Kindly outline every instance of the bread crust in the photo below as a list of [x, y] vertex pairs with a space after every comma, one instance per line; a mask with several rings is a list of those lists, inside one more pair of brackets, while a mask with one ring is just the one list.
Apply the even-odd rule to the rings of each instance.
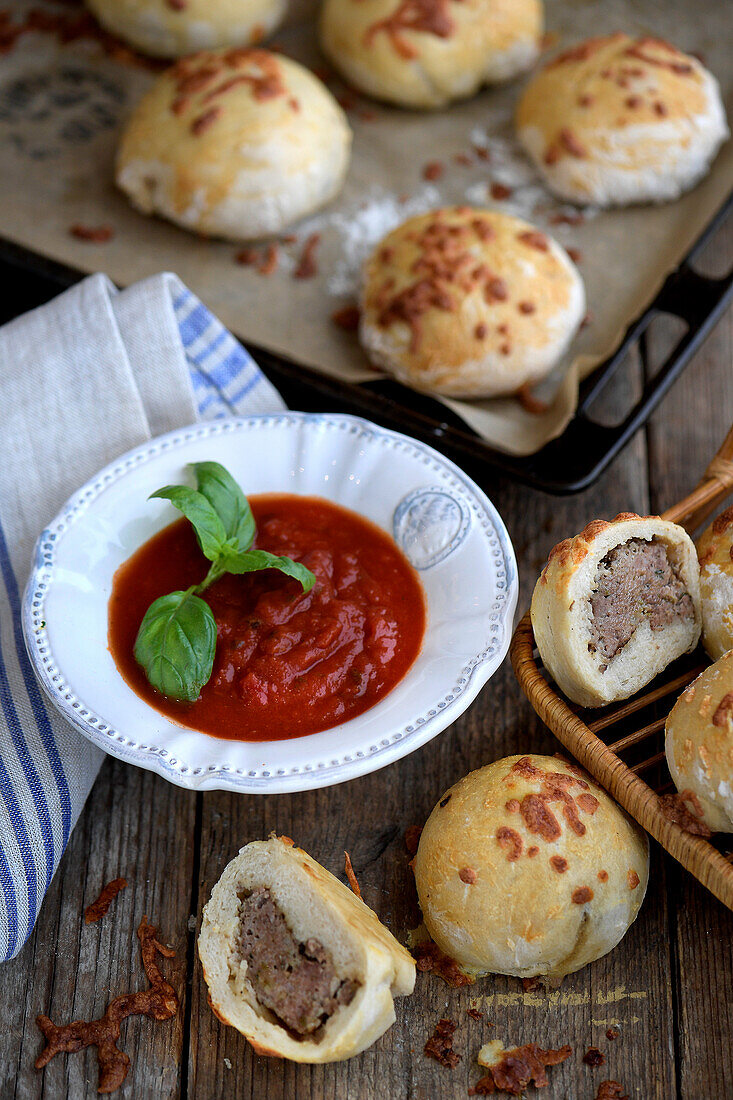
[[[360, 899], [288, 838], [272, 838], [247, 844], [223, 871], [204, 910], [198, 946], [212, 1009], [221, 1021], [240, 1030], [258, 1053], [311, 1064], [347, 1059], [372, 1044], [395, 1021], [394, 997], [412, 993], [415, 980], [415, 961]], [[322, 1028], [320, 1037], [295, 1038], [267, 1009], [260, 1005], [246, 976], [247, 964], [236, 954], [235, 939], [239, 923], [239, 895], [261, 886], [268, 887], [295, 937], [303, 941], [314, 935], [330, 953], [339, 976], [360, 983], [351, 1003], [339, 1007]]]
[[[699, 572], [694, 544], [683, 528], [655, 516], [641, 517], [633, 513], [621, 513], [613, 521], [593, 520], [574, 538], [564, 540], [553, 548], [533, 592], [531, 617], [534, 634], [543, 662], [557, 684], [569, 699], [585, 707], [593, 707], [628, 698], [647, 684], [673, 660], [694, 648], [699, 639], [701, 626]], [[644, 621], [616, 656], [605, 663], [601, 654], [589, 651], [591, 610], [590, 600], [595, 590], [599, 564], [609, 551], [631, 539], [662, 541], [692, 600], [694, 616], [688, 623], [680, 622], [654, 632]]]
[[417, 889], [427, 929], [439, 947], [469, 974], [500, 973], [523, 977], [563, 978], [614, 948], [638, 913], [648, 881], [648, 844], [645, 834], [579, 767], [559, 758], [529, 754], [504, 758], [467, 775], [446, 792], [432, 812], [422, 833], [415, 863]]
[[87, 6], [106, 29], [124, 39], [140, 51], [154, 57], [175, 58], [206, 49], [254, 45], [273, 32], [283, 19], [287, 6], [285, 0], [189, 0], [177, 7], [168, 0], [87, 0]]
[[733, 832], [733, 651], [726, 654], [708, 668], [684, 691], [671, 710], [665, 725], [665, 749], [670, 773], [679, 792], [692, 792], [698, 802], [692, 807], [702, 810], [702, 819], [713, 832]]
[[146, 214], [158, 214], [189, 230], [237, 240], [252, 240], [273, 234], [329, 202], [340, 191], [349, 162], [351, 132], [344, 113], [328, 90], [313, 74], [296, 62], [264, 50], [208, 51], [183, 59], [160, 76], [135, 109], [123, 133], [117, 155], [116, 182], [137, 209]]
[[699, 182], [729, 131], [717, 81], [701, 63], [662, 40], [649, 37], [637, 38], [620, 33], [605, 37], [589, 39], [554, 57], [529, 83], [516, 109], [517, 136], [553, 191], [565, 200], [602, 205], [671, 201]]
[[718, 516], [699, 538], [697, 546], [700, 569], [700, 581], [702, 616], [702, 642], [711, 659], [715, 661], [733, 647], [733, 507], [729, 507]]
[[545, 376], [564, 354], [586, 311], [582, 278], [558, 243], [523, 220], [493, 211], [470, 207], [446, 207], [409, 219], [382, 239], [365, 266], [359, 338], [373, 363], [414, 388], [460, 398], [481, 398], [516, 392], [521, 386]]
[[320, 41], [325, 54], [350, 83], [374, 98], [412, 108], [433, 109], [474, 94], [483, 84], [504, 81], [531, 67], [538, 55], [543, 26], [543, 9], [540, 0], [424, 0], [325, 0], [320, 19]]

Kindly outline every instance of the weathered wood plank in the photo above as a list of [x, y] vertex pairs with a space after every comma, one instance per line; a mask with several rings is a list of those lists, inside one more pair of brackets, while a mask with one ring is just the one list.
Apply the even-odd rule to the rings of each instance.
[[[110, 759], [104, 765], [46, 899], [35, 932], [18, 958], [3, 966], [0, 987], [0, 1018], [10, 1026], [0, 1029], [1, 1097], [19, 1100], [87, 1100], [97, 1095], [96, 1051], [57, 1056], [42, 1073], [32, 1066], [44, 1043], [34, 1018], [44, 1012], [60, 1025], [75, 1019], [99, 1019], [114, 996], [148, 987], [141, 964], [136, 929], [144, 914], [159, 928], [162, 941], [176, 948], [176, 959], [162, 961], [162, 970], [183, 998], [186, 972], [195, 796], [149, 773]], [[130, 1055], [132, 1064], [120, 1097], [174, 1099], [181, 1095], [183, 1004], [177, 1018], [159, 1023], [137, 1016], [123, 1023], [120, 1047]], [[84, 925], [83, 908], [94, 901], [103, 885], [121, 875], [130, 885], [115, 899], [106, 917], [94, 924]]]
[[[257, 1057], [234, 1029], [223, 1027], [208, 1010], [199, 967], [194, 982], [190, 1088], [191, 1100], [267, 1097], [271, 1100], [318, 1098], [421, 1100], [463, 1097], [481, 1074], [474, 1058], [482, 1041], [498, 1036], [511, 1045], [533, 1040], [549, 1047], [571, 1042], [576, 1052], [569, 1062], [552, 1070], [547, 1097], [591, 1098], [602, 1077], [618, 1076], [633, 1097], [662, 1099], [675, 1094], [670, 956], [663, 870], [655, 853], [651, 890], [637, 922], [616, 952], [566, 981], [557, 996], [524, 993], [518, 980], [491, 977], [460, 991], [451, 991], [436, 977], [419, 974], [415, 996], [397, 1004], [397, 1024], [370, 1050], [349, 1062], [317, 1068]], [[274, 831], [289, 835], [333, 871], [342, 873], [344, 847], [350, 852], [365, 898], [400, 939], [417, 923], [416, 901], [402, 838], [406, 825], [422, 823], [441, 793], [464, 773], [504, 754], [521, 751], [557, 751], [557, 742], [543, 729], [519, 691], [507, 662], [464, 716], [436, 740], [391, 768], [338, 787], [299, 795], [256, 798], [220, 793], [205, 795], [202, 833], [200, 910], [221, 870], [242, 844]], [[623, 509], [647, 510], [645, 441], [641, 435], [595, 488], [577, 499], [559, 501], [506, 483], [486, 486], [508, 524], [518, 553], [522, 583], [521, 609], [527, 606], [534, 581], [550, 546], [598, 515], [610, 516]], [[454, 1072], [426, 1059], [421, 1049], [438, 1019], [448, 1015], [461, 1023], [454, 1044], [464, 1057]], [[638, 363], [613, 385], [604, 404], [620, 409], [638, 388]], [[608, 1066], [592, 1071], [579, 1060], [591, 1043], [607, 1051]], [[618, 1021], [623, 1035], [614, 1045], [605, 1039], [605, 1029]], [[472, 1021], [465, 1012], [475, 1002], [486, 1012], [484, 1021]]]
[[[668, 860], [671, 916], [670, 937], [676, 949], [676, 991], [678, 1018], [678, 1047], [681, 1100], [699, 1100], [730, 1095], [733, 1087], [733, 1050], [730, 1039], [733, 1028], [733, 955], [733, 915], [672, 860]], [[672, 390], [649, 425], [649, 443], [654, 509], [662, 508], [683, 496], [696, 484], [733, 421], [733, 313], [729, 310], [685, 373], [684, 380]], [[733, 218], [725, 230], [706, 251], [704, 265], [722, 273], [733, 259]], [[652, 358], [666, 336], [663, 325], [650, 342]]]

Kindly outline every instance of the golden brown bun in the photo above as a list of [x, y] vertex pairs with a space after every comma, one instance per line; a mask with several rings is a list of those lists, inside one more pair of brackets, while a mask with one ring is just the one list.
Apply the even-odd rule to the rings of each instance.
[[124, 39], [141, 52], [157, 57], [174, 58], [206, 49], [214, 49], [227, 46], [247, 46], [259, 42], [279, 25], [287, 8], [286, 0], [185, 0], [177, 5], [171, 0], [86, 0], [87, 6], [106, 29]]
[[520, 219], [485, 209], [450, 206], [409, 219], [382, 240], [366, 264], [359, 338], [373, 363], [414, 388], [460, 398], [480, 398], [509, 393], [546, 375], [563, 355], [586, 312], [582, 278], [565, 252], [554, 240]]
[[648, 845], [645, 833], [579, 768], [559, 758], [531, 755], [507, 757], [473, 772], [455, 784], [437, 804], [423, 829], [415, 863], [415, 878], [426, 927], [437, 945], [469, 974], [500, 973], [522, 977], [543, 976], [557, 980], [607, 953], [618, 943], [638, 913], [648, 880]]
[[[413, 992], [416, 963], [366, 905], [330, 873], [286, 837], [248, 843], [226, 867], [205, 906], [198, 946], [212, 1009], [222, 1022], [236, 1027], [258, 1052], [308, 1063], [321, 1063], [346, 1059], [370, 1046], [395, 1020], [393, 998]], [[261, 886], [267, 887], [281, 910], [294, 937], [302, 943], [314, 937], [328, 950], [339, 977], [360, 983], [351, 1003], [338, 1007], [322, 1028], [318, 1037], [295, 1038], [258, 1000], [247, 977], [247, 963], [236, 953], [235, 942], [240, 922], [240, 897]]]
[[700, 569], [700, 586], [702, 610], [702, 642], [709, 656], [715, 661], [733, 647], [733, 506], [720, 514], [699, 538], [697, 546]]
[[543, 24], [543, 12], [540, 0], [325, 0], [321, 15], [320, 38], [324, 52], [350, 83], [372, 97], [407, 107], [432, 109], [473, 94], [484, 84], [506, 80], [529, 68], [538, 56]]
[[[585, 707], [593, 707], [628, 698], [647, 684], [672, 661], [695, 648], [700, 634], [699, 570], [694, 545], [684, 528], [657, 517], [640, 517], [633, 513], [621, 513], [613, 521], [595, 520], [578, 535], [554, 547], [535, 587], [531, 607], [531, 617], [534, 634], [543, 662], [557, 684], [569, 699]], [[599, 566], [609, 552], [632, 538], [663, 543], [669, 558], [691, 598], [694, 615], [689, 621], [678, 620], [661, 629], [652, 630], [647, 620], [643, 621], [616, 655], [607, 661], [601, 651], [591, 648], [591, 599], [597, 588]]]
[[587, 40], [553, 58], [529, 83], [515, 113], [518, 137], [554, 192], [569, 201], [606, 205], [673, 200], [704, 176], [721, 143], [729, 135], [717, 81], [699, 62], [658, 38], [633, 38], [623, 33]]
[[729, 652], [704, 671], [681, 695], [667, 718], [665, 748], [671, 774], [679, 793], [692, 794], [691, 807], [713, 832], [733, 832], [733, 652]]
[[348, 166], [351, 133], [342, 109], [318, 79], [298, 63], [261, 49], [206, 52], [183, 59], [160, 76], [137, 106], [123, 134], [118, 152], [116, 180], [138, 210], [163, 216], [190, 230], [237, 240], [248, 240], [276, 233], [330, 201], [339, 192]]

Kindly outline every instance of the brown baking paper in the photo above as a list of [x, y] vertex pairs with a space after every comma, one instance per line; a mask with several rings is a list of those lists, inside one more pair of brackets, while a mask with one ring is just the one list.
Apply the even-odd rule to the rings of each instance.
[[[513, 398], [474, 402], [444, 402], [491, 444], [510, 453], [529, 454], [562, 431], [576, 407], [578, 381], [614, 350], [629, 323], [642, 312], [727, 196], [733, 180], [733, 144], [727, 143], [707, 179], [677, 203], [607, 212], [587, 211], [582, 225], [557, 224], [557, 216], [577, 212], [549, 196], [519, 149], [512, 132], [512, 110], [524, 81], [487, 91], [445, 111], [422, 113], [384, 107], [348, 92], [334, 77], [330, 86], [344, 99], [355, 135], [353, 161], [339, 201], [293, 228], [297, 240], [278, 244], [278, 269], [266, 276], [235, 262], [238, 246], [202, 238], [133, 211], [113, 184], [113, 159], [120, 124], [155, 76], [146, 67], [114, 60], [93, 39], [61, 44], [53, 33], [26, 33], [0, 60], [0, 145], [2, 149], [3, 200], [0, 204], [0, 236], [84, 271], [106, 271], [120, 286], [165, 269], [175, 271], [239, 337], [351, 383], [374, 378], [353, 334], [342, 331], [330, 320], [335, 309], [355, 299], [362, 261], [382, 235], [407, 216], [446, 203], [475, 203], [525, 217], [580, 253], [579, 265], [586, 283], [590, 323], [579, 333], [567, 360], [537, 392], [551, 401], [544, 414], [529, 413]], [[620, 30], [664, 36], [684, 50], [698, 54], [720, 81], [731, 115], [730, 6], [715, 0], [567, 0], [549, 0], [547, 21], [555, 49], [590, 35]], [[306, 0], [300, 0], [288, 26], [273, 37], [275, 44], [314, 69], [322, 68]], [[293, 278], [305, 240], [317, 232], [317, 275], [307, 279]], [[69, 233], [73, 225], [112, 226], [115, 235], [106, 243], [80, 241]], [[6, 5], [19, 20], [31, 8], [70, 13], [70, 4], [16, 2]], [[439, 179], [426, 179], [425, 166], [437, 162], [443, 170]], [[512, 190], [505, 199], [492, 198], [492, 183]], [[471, 157], [468, 167], [455, 158]]]

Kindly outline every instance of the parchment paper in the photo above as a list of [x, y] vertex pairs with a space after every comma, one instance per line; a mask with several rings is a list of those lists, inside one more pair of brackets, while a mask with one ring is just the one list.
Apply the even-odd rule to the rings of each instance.
[[[103, 270], [121, 286], [161, 270], [174, 270], [239, 337], [350, 382], [374, 379], [354, 336], [341, 330], [330, 320], [334, 310], [355, 298], [361, 263], [379, 237], [407, 216], [441, 204], [466, 201], [526, 217], [580, 253], [591, 319], [574, 343], [569, 359], [538, 392], [552, 401], [546, 413], [529, 413], [513, 398], [479, 402], [445, 402], [483, 437], [501, 450], [529, 454], [562, 431], [576, 405], [578, 380], [615, 349], [628, 323], [640, 314], [724, 200], [733, 182], [733, 143], [727, 143], [702, 185], [676, 203], [607, 212], [588, 211], [583, 225], [555, 224], [557, 213], [574, 213], [547, 194], [512, 137], [512, 109], [524, 81], [484, 92], [468, 102], [431, 114], [383, 107], [348, 92], [346, 104], [355, 134], [353, 159], [345, 189], [334, 205], [294, 227], [297, 240], [279, 246], [279, 267], [269, 277], [235, 263], [236, 245], [204, 239], [134, 212], [113, 185], [112, 167], [119, 126], [154, 76], [144, 68], [112, 60], [93, 40], [61, 44], [48, 33], [25, 34], [0, 61], [0, 147], [2, 159], [1, 236], [86, 272]], [[618, 30], [664, 35], [685, 51], [697, 53], [720, 80], [730, 118], [733, 101], [733, 68], [730, 57], [730, 4], [711, 0], [547, 0], [547, 21], [556, 49], [586, 36]], [[273, 37], [276, 45], [313, 68], [322, 68], [307, 0], [297, 0], [288, 26]], [[305, 239], [319, 232], [318, 275], [301, 281], [292, 277]], [[73, 224], [113, 226], [114, 238], [103, 244], [79, 241], [69, 234]], [[424, 166], [438, 160], [445, 170], [440, 180], [425, 181]], [[491, 198], [491, 183], [511, 187], [512, 195], [501, 202]], [[40, 4], [16, 0], [6, 6], [19, 15]], [[69, 11], [69, 4], [45, 3], [50, 12]], [[489, 151], [487, 160], [474, 155], [476, 145]], [[334, 93], [342, 96], [346, 88], [333, 79]], [[467, 153], [470, 167], [454, 161]]]

